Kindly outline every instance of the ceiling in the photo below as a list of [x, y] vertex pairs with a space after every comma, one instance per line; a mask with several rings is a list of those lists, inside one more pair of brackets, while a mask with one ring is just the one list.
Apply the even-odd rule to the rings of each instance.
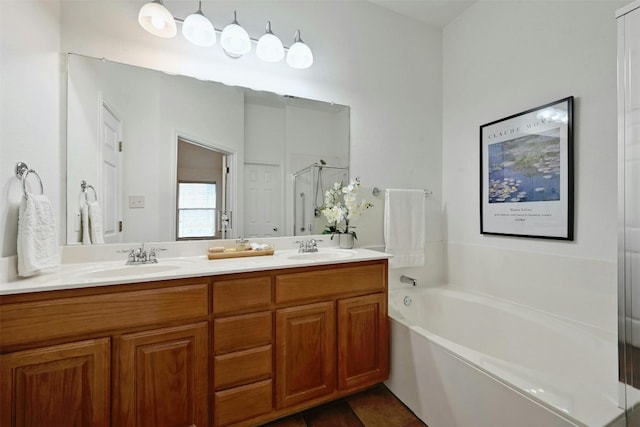
[[413, 18], [419, 21], [442, 29], [476, 1], [474, 0], [370, 0], [371, 2], [402, 15]]

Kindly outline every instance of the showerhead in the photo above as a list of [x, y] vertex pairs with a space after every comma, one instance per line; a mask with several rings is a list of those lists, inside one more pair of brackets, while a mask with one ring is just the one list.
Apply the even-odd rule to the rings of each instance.
[[320, 160], [321, 165], [326, 165], [326, 161], [325, 161], [322, 159], [320, 159]]

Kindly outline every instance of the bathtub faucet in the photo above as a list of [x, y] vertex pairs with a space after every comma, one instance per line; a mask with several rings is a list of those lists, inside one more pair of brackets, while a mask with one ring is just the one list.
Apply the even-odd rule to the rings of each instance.
[[409, 284], [413, 286], [417, 286], [417, 280], [408, 276], [404, 275], [401, 275], [400, 279], [401, 283], [405, 283]]

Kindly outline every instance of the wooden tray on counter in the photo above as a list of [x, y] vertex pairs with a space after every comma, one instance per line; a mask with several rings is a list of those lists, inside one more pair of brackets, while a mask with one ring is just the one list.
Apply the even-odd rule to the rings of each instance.
[[208, 252], [208, 260], [218, 259], [222, 259], [243, 257], [264, 256], [269, 255], [273, 255], [275, 251], [272, 247], [271, 249], [261, 250], [250, 250], [227, 252], [218, 252], [214, 253]]

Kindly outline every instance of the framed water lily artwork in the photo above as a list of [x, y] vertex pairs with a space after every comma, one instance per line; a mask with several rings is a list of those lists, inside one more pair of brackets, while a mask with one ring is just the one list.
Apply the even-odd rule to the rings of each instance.
[[573, 240], [573, 212], [574, 208], [573, 169], [573, 97], [568, 97], [480, 126], [480, 232], [484, 234], [565, 240]]

